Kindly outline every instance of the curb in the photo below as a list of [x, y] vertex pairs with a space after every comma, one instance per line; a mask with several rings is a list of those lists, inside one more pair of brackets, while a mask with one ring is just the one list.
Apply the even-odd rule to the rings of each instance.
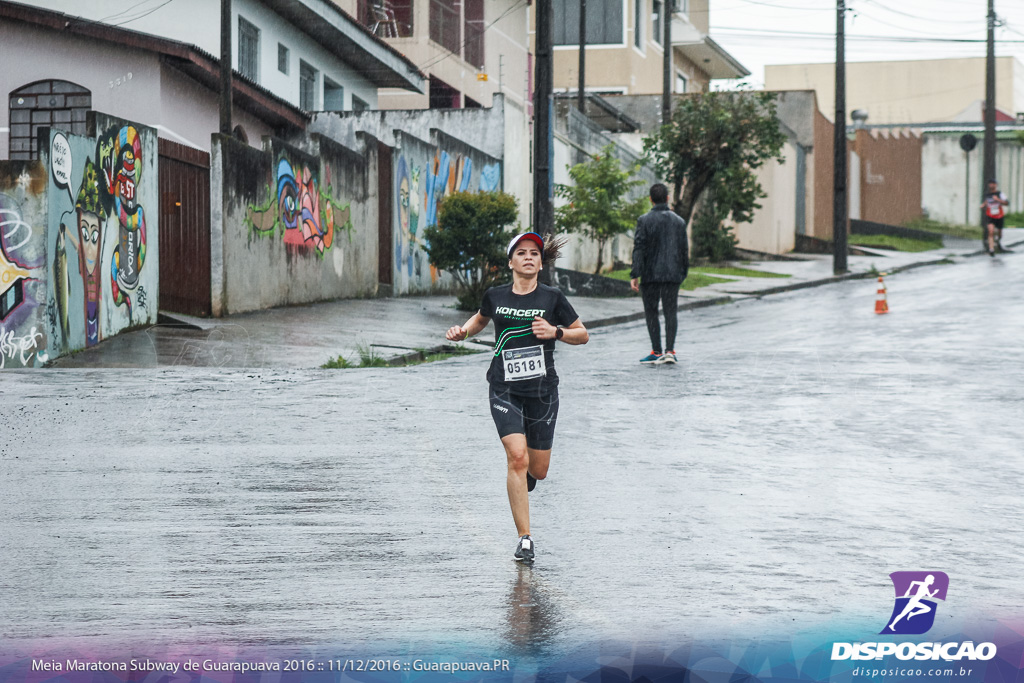
[[[590, 329], [608, 326], [645, 319], [645, 313], [641, 310], [640, 312], [595, 320], [585, 322], [585, 326]], [[680, 304], [676, 310], [680, 311], [698, 309], [718, 305], [730, 304], [736, 300], [731, 296], [721, 296]]]

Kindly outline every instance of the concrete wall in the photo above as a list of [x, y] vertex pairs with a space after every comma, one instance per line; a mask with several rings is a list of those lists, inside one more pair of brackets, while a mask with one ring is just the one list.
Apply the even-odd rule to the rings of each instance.
[[[969, 131], [965, 129], [924, 132], [921, 159], [922, 189], [921, 204], [929, 218], [956, 224], [980, 224], [981, 216], [980, 206], [984, 181], [982, 177], [982, 148], [983, 132], [976, 128]], [[1008, 210], [1012, 212], [1024, 210], [1024, 149], [1016, 139], [1014, 131], [999, 131], [997, 135], [997, 178], [1010, 203]], [[959, 146], [959, 139], [966, 132], [972, 132], [980, 141], [968, 156]]]
[[378, 212], [376, 142], [360, 144], [365, 151], [345, 147], [320, 136], [313, 136], [300, 148], [266, 137], [263, 152], [222, 136], [215, 136], [211, 158], [212, 307], [214, 315], [231, 314], [277, 306], [344, 297], [374, 295], [377, 285]]
[[430, 265], [426, 249], [430, 245], [423, 237], [424, 228], [436, 225], [438, 204], [447, 195], [456, 191], [492, 191], [502, 189], [501, 161], [435, 129], [429, 143], [399, 131], [395, 131], [394, 174], [393, 188], [394, 206], [393, 292], [400, 294], [447, 290], [454, 286], [454, 278]]
[[736, 224], [732, 226], [740, 248], [774, 254], [782, 254], [793, 250], [795, 245], [797, 205], [795, 199], [797, 195], [797, 146], [793, 140], [787, 140], [782, 149], [783, 163], [770, 162], [757, 169], [756, 175], [767, 197], [759, 201], [761, 208], [756, 211], [751, 222]]
[[46, 284], [47, 170], [40, 162], [0, 161], [0, 369], [39, 366], [48, 359], [47, 289]]
[[529, 168], [529, 139], [525, 110], [496, 94], [491, 108], [475, 109], [399, 110], [315, 114], [308, 131], [336, 140], [345, 145], [355, 145], [357, 132], [368, 133], [393, 148], [397, 145], [396, 131], [423, 140], [431, 140], [433, 129], [446, 134], [493, 158], [502, 161], [502, 190], [519, 198], [520, 223], [525, 226], [531, 223], [530, 199], [532, 195], [532, 174]]

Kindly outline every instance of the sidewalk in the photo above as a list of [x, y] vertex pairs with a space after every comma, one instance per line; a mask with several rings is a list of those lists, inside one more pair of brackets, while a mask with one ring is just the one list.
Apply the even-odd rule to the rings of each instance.
[[[412, 296], [381, 299], [352, 299], [272, 309], [215, 319], [201, 319], [171, 313], [168, 322], [112, 338], [93, 348], [53, 361], [51, 368], [143, 368], [179, 366], [250, 368], [316, 368], [340, 355], [358, 364], [360, 347], [390, 360], [445, 345], [444, 333], [451, 325], [464, 323], [470, 314], [456, 310], [453, 296]], [[738, 267], [788, 274], [790, 278], [739, 278], [680, 294], [680, 310], [684, 310], [825, 284], [845, 279], [869, 277], [873, 269], [887, 273], [962, 258], [985, 256], [979, 241], [948, 239], [942, 249], [915, 253], [872, 250], [877, 256], [848, 256], [849, 275], [833, 277], [831, 255], [802, 255], [799, 261], [742, 262]], [[571, 302], [589, 328], [643, 319], [639, 296], [616, 298], [573, 297]], [[1024, 229], [1006, 228], [1003, 241], [1010, 249], [1024, 244]], [[489, 329], [478, 337], [489, 341]]]

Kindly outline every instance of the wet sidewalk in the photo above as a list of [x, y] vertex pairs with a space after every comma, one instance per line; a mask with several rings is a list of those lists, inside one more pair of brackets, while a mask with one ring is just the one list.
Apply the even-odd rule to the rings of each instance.
[[[209, 319], [170, 314], [164, 322], [146, 329], [120, 335], [93, 348], [55, 360], [50, 367], [67, 368], [141, 368], [179, 366], [250, 368], [317, 368], [340, 355], [356, 365], [366, 353], [394, 361], [445, 345], [444, 332], [452, 325], [465, 323], [470, 314], [456, 309], [454, 296], [410, 296], [393, 298], [350, 299], [286, 307]], [[852, 277], [866, 277], [875, 272], [892, 272], [967, 258], [987, 257], [976, 240], [948, 239], [942, 249], [913, 253], [871, 249], [872, 256], [849, 256], [849, 274], [837, 279], [832, 272], [832, 255], [798, 255], [799, 260], [735, 262], [738, 267], [788, 275], [784, 278], [721, 277], [728, 281], [680, 293], [681, 310], [822, 285]], [[642, 306], [638, 295], [613, 298], [571, 297], [571, 302], [587, 326], [596, 327], [643, 319]], [[1024, 243], [1024, 229], [1005, 229], [1003, 241], [1010, 249]], [[490, 329], [478, 336], [482, 340], [491, 340]]]

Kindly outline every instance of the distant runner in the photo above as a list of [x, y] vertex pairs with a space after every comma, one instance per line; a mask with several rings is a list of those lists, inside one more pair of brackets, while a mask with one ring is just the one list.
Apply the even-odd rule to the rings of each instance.
[[1005, 208], [1009, 203], [1004, 193], [999, 190], [997, 181], [993, 179], [988, 182], [988, 190], [981, 205], [985, 209], [987, 234], [987, 249], [990, 256], [994, 256], [997, 251], [1006, 251], [1001, 246], [1001, 240], [1004, 224]]
[[511, 284], [491, 288], [484, 295], [480, 310], [462, 326], [453, 326], [445, 333], [448, 340], [461, 341], [481, 332], [493, 317], [495, 325], [495, 350], [487, 375], [491, 413], [507, 456], [507, 490], [512, 513], [519, 537], [514, 557], [517, 561], [530, 563], [535, 557], [535, 548], [530, 534], [529, 493], [547, 475], [559, 403], [557, 387], [559, 380], [554, 368], [554, 349], [556, 340], [575, 345], [588, 343], [589, 335], [575, 311], [560, 290], [537, 282], [542, 263], [557, 257], [558, 245], [551, 243], [546, 251], [542, 237], [532, 232], [513, 237], [507, 249], [513, 280]]

